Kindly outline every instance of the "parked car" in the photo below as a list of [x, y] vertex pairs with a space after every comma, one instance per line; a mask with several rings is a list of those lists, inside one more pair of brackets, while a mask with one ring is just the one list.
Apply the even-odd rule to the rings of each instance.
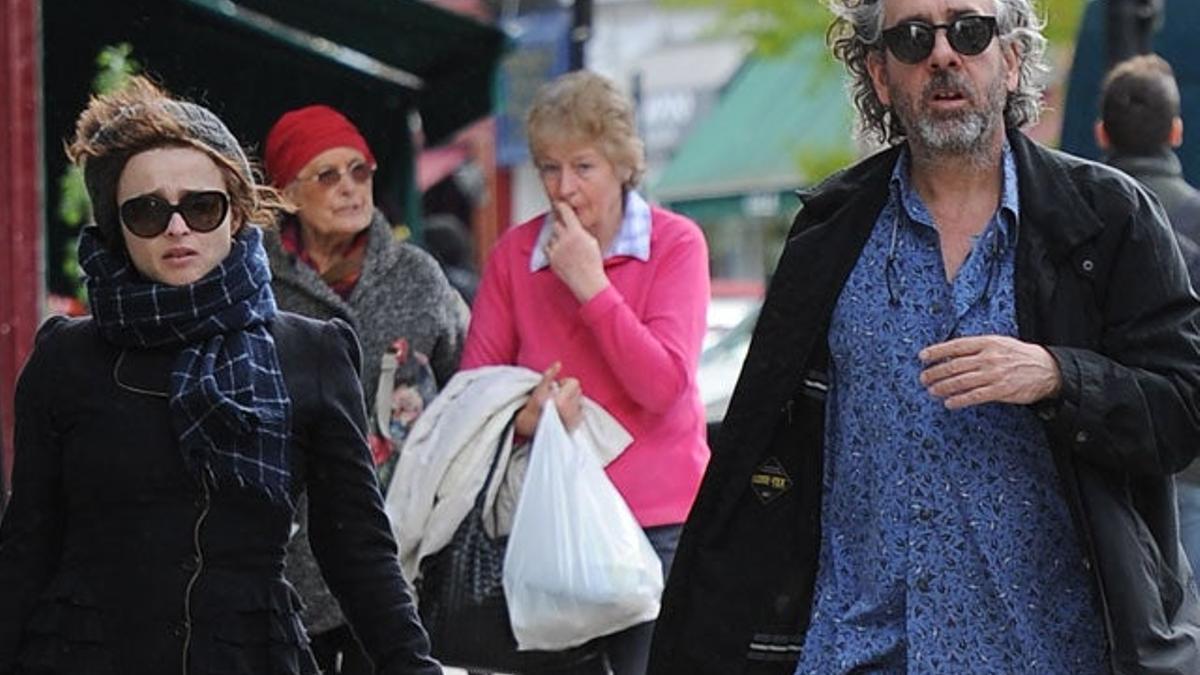
[[711, 283], [711, 292], [707, 318], [707, 330], [702, 347], [706, 349], [717, 343], [725, 334], [738, 325], [749, 314], [757, 310], [762, 301], [764, 290], [763, 284], [759, 281], [728, 279], [713, 279]]
[[749, 348], [750, 341], [762, 301], [758, 300], [735, 325], [723, 332], [719, 338], [701, 353], [698, 371], [698, 386], [705, 411], [710, 445], [728, 407], [733, 390]]

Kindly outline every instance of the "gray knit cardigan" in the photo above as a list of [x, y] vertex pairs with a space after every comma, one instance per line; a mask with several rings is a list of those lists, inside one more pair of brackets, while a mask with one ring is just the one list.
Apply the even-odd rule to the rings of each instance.
[[[460, 296], [450, 285], [434, 258], [415, 246], [396, 240], [382, 212], [376, 211], [370, 224], [363, 267], [359, 281], [347, 299], [343, 299], [322, 280], [314, 269], [284, 249], [278, 231], [267, 230], [264, 239], [273, 277], [272, 286], [279, 309], [317, 318], [342, 318], [354, 328], [363, 350], [363, 381], [367, 410], [373, 418], [382, 360], [395, 339], [406, 338], [411, 349], [427, 355], [439, 387], [456, 371], [470, 314]], [[306, 502], [302, 499], [298, 505], [299, 529], [288, 545], [286, 576], [298, 590], [306, 606], [302, 616], [309, 633], [320, 633], [336, 627], [345, 621], [334, 597], [325, 585], [308, 543]]]

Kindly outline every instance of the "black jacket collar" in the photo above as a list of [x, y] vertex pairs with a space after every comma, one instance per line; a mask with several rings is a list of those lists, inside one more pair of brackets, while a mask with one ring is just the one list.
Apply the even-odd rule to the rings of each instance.
[[[833, 305], [887, 199], [889, 178], [902, 147], [896, 145], [833, 175], [812, 189], [797, 192], [804, 205], [794, 223], [767, 296], [753, 340], [766, 348], [752, 349], [733, 399], [752, 382], [760, 390], [742, 397], [757, 404], [763, 395], [773, 402], [787, 395], [804, 367], [822, 367], [822, 339]], [[1042, 147], [1019, 132], [1011, 131], [1008, 136], [1017, 164], [1021, 210], [1018, 228], [1018, 264], [1031, 273], [1047, 269], [1042, 259], [1059, 260], [1101, 232], [1102, 222], [1080, 192], [1075, 173], [1116, 175], [1112, 169]], [[1036, 337], [1035, 316], [1022, 316], [1024, 336]], [[1051, 279], [1031, 280], [1024, 286], [1027, 294], [1052, 285]], [[728, 415], [735, 420], [752, 413], [754, 406], [733, 406]], [[1025, 295], [1020, 305], [1031, 308], [1033, 297]], [[761, 389], [763, 382], [772, 382], [768, 392]], [[756, 377], [771, 372], [775, 377]]]
[[[1017, 130], [1008, 130], [1008, 137], [1017, 166], [1022, 228], [1036, 227], [1053, 257], [1061, 257], [1097, 234], [1101, 226], [1099, 217], [1081, 194], [1071, 174], [1078, 172], [1091, 173], [1109, 171], [1105, 166], [1043, 147]], [[893, 146], [833, 175], [814, 187], [797, 192], [806, 212], [805, 221], [828, 221], [841, 209], [861, 202], [864, 198], [873, 203], [877, 194], [886, 194], [886, 186], [903, 146]]]
[[1009, 140], [1016, 157], [1020, 197], [1021, 219], [1020, 232], [1037, 235], [1049, 255], [1056, 260], [1060, 260], [1085, 242], [1097, 236], [1103, 227], [1103, 221], [1080, 191], [1079, 184], [1096, 185], [1095, 179], [1082, 183], [1078, 180], [1085, 175], [1095, 178], [1100, 174], [1112, 174], [1112, 169], [1103, 165], [1043, 147], [1017, 131], [1009, 130]]

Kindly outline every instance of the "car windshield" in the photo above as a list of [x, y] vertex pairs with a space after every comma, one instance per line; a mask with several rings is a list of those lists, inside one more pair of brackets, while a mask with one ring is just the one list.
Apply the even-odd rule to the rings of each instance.
[[747, 313], [740, 321], [727, 331], [715, 342], [703, 351], [700, 357], [701, 368], [706, 363], [727, 358], [732, 354], [745, 351], [753, 332], [760, 309], [756, 307]]

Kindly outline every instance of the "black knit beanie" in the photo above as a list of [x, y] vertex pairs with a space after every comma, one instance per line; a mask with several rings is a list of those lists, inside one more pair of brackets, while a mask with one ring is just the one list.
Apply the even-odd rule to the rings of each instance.
[[[254, 181], [249, 161], [237, 140], [226, 126], [214, 113], [197, 104], [168, 98], [149, 104], [173, 118], [183, 127], [183, 136], [164, 136], [161, 141], [145, 147], [88, 158], [84, 163], [84, 179], [92, 207], [93, 217], [106, 243], [111, 249], [123, 249], [116, 199], [117, 183], [127, 161], [133, 155], [146, 150], [175, 144], [196, 147], [215, 156], [222, 156], [239, 168], [247, 181]], [[123, 124], [146, 110], [147, 105], [134, 105], [101, 127], [93, 137], [93, 141], [103, 141], [105, 135], [119, 133]]]

